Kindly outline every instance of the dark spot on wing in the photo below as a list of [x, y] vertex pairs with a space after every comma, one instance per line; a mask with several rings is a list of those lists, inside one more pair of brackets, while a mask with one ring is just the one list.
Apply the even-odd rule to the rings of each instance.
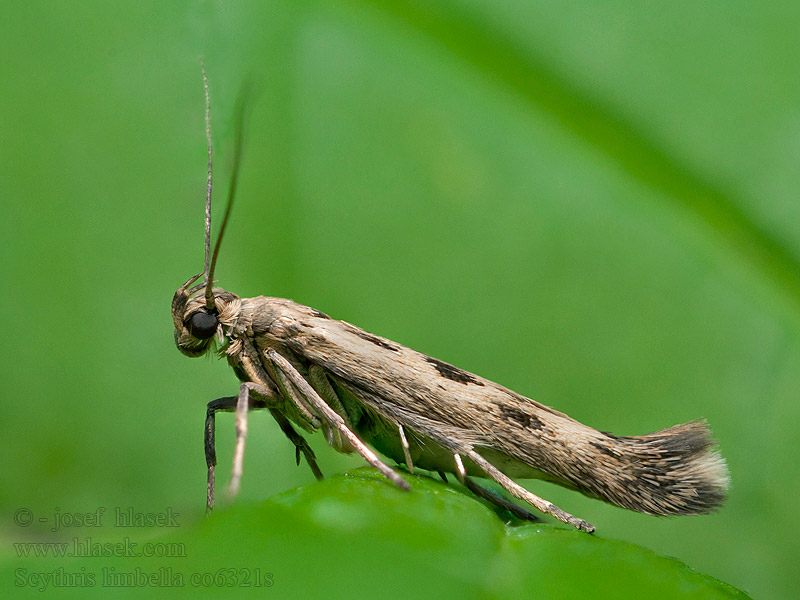
[[469, 373], [459, 368], [434, 358], [425, 355], [425, 360], [434, 366], [441, 376], [456, 382], [467, 384], [474, 384], [479, 386], [483, 386], [483, 383], [475, 379], [475, 377]]
[[612, 456], [617, 456], [617, 454], [612, 448], [605, 444], [598, 442], [593, 441], [589, 443], [597, 450], [607, 455]]
[[535, 416], [527, 413], [517, 407], [503, 404], [497, 404], [504, 418], [511, 421], [514, 421], [524, 427], [532, 429], [540, 429], [543, 427], [543, 423]]
[[361, 338], [369, 342], [378, 346], [394, 352], [400, 352], [399, 348], [379, 338], [364, 331], [359, 329], [355, 331], [356, 335]]
[[362, 339], [382, 348], [395, 352], [400, 352], [400, 348], [387, 341], [382, 339], [363, 330], [349, 323], [341, 322], [346, 330]]
[[330, 319], [331, 317], [325, 313], [322, 312], [318, 310], [312, 308], [311, 310], [311, 314], [316, 317], [326, 319]]
[[552, 414], [558, 417], [563, 417], [567, 416], [550, 407], [530, 399], [522, 395], [502, 387], [498, 386], [498, 389], [514, 400], [515, 402], [525, 406], [532, 405], [536, 407], [536, 409]]

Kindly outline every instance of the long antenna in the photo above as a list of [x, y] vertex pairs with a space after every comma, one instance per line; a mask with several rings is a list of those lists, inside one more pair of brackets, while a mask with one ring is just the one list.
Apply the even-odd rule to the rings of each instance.
[[210, 96], [207, 76], [204, 61], [201, 57], [201, 69], [205, 94], [206, 106], [205, 118], [206, 122], [206, 132], [208, 152], [207, 191], [205, 214], [205, 237], [204, 270], [205, 281], [209, 281], [211, 227], [211, 210], [212, 188], [212, 160], [213, 148], [211, 131], [210, 110]]
[[[207, 309], [212, 310], [216, 308], [213, 293], [213, 276], [222, 239], [231, 213], [236, 191], [242, 152], [245, 114], [245, 107], [249, 86], [245, 85], [240, 94], [237, 104], [236, 113], [238, 118], [235, 131], [235, 146], [231, 176], [226, 207], [210, 263], [206, 270], [206, 285], [205, 296]], [[210, 200], [211, 178], [211, 164], [210, 153], [211, 149], [210, 134], [210, 119], [207, 118], [209, 137], [209, 174], [207, 210], [207, 245], [210, 241]], [[206, 90], [208, 89], [206, 81]]]

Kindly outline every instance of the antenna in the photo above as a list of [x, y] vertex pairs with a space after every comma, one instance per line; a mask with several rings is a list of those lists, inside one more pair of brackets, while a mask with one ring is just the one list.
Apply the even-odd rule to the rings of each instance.
[[206, 128], [208, 144], [208, 176], [206, 210], [205, 255], [205, 291], [206, 309], [215, 310], [215, 303], [213, 293], [213, 277], [221, 243], [231, 213], [237, 186], [242, 153], [246, 98], [249, 85], [244, 86], [238, 100], [236, 109], [237, 119], [235, 134], [235, 142], [232, 171], [226, 206], [216, 243], [212, 255], [210, 251], [211, 219], [212, 154], [212, 144], [210, 120], [210, 104], [208, 83], [204, 64], [201, 62], [206, 99]]
[[208, 153], [207, 182], [207, 192], [205, 212], [205, 242], [204, 265], [204, 271], [205, 281], [209, 280], [210, 261], [211, 217], [212, 181], [212, 160], [213, 148], [211, 131], [210, 110], [210, 98], [208, 81], [204, 61], [201, 57], [201, 66], [202, 76], [205, 94], [206, 108], [205, 116]]

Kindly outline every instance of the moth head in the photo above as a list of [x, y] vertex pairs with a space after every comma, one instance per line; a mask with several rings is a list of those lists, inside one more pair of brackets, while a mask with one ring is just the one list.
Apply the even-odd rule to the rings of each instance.
[[196, 275], [176, 290], [172, 303], [172, 313], [175, 330], [174, 335], [177, 347], [184, 354], [191, 357], [199, 356], [207, 352], [213, 345], [215, 341], [224, 341], [224, 326], [232, 325], [238, 317], [241, 303], [235, 294], [219, 288], [212, 288], [213, 307], [209, 308], [204, 294], [197, 293], [208, 288], [205, 283], [191, 286], [202, 275]]

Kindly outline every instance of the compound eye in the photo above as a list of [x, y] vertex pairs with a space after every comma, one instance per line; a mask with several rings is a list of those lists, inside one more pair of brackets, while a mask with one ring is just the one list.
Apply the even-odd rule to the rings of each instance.
[[193, 336], [199, 339], [207, 339], [212, 337], [216, 333], [219, 322], [215, 315], [201, 310], [193, 314], [190, 318], [188, 324], [188, 329]]

